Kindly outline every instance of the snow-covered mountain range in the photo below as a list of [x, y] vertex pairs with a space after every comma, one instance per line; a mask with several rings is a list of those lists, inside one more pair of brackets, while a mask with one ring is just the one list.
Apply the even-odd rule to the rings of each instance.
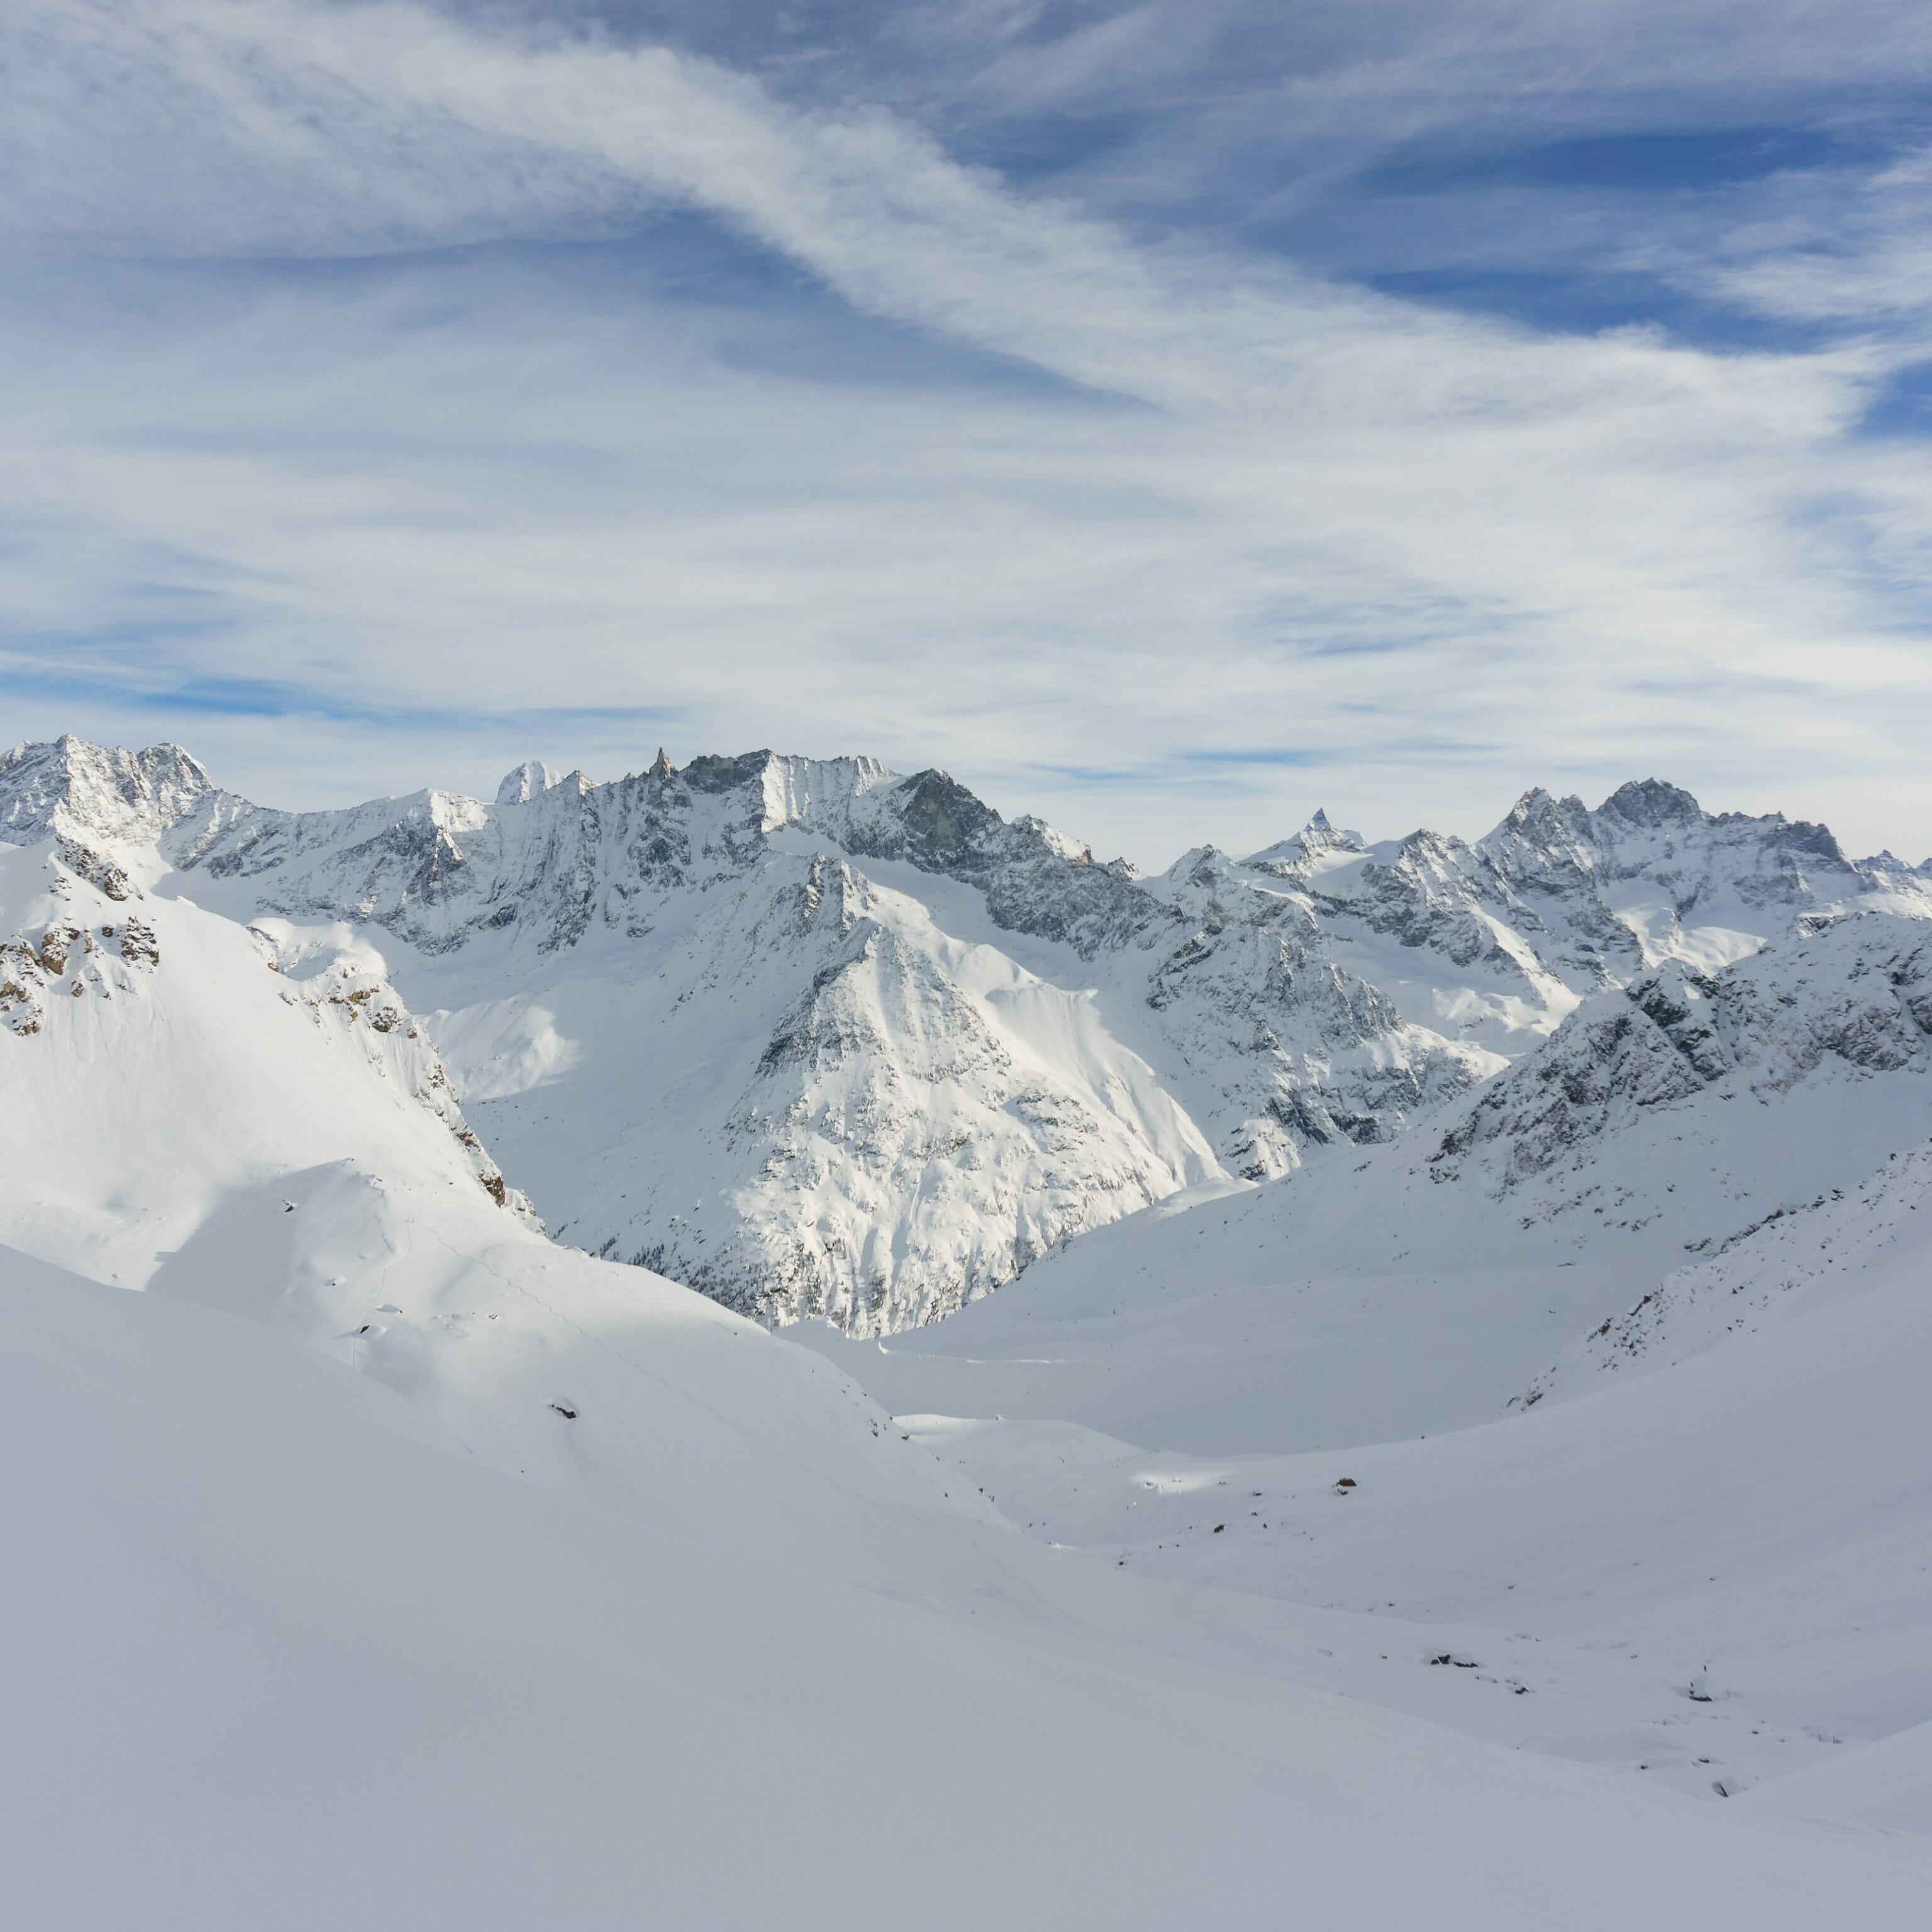
[[1663, 785], [1626, 786], [1596, 811], [1532, 792], [1487, 838], [1368, 844], [1321, 820], [1241, 861], [1204, 850], [1144, 880], [1029, 820], [1007, 824], [942, 776], [754, 755], [596, 785], [526, 765], [488, 803], [433, 794], [322, 814], [278, 814], [225, 794], [182, 752], [112, 752], [66, 740], [0, 760], [0, 1431], [8, 1456], [10, 1738], [0, 1835], [16, 1906], [35, 1923], [166, 1925], [537, 1923], [846, 1923], [863, 1910], [945, 1924], [1278, 1925], [1288, 1904], [1334, 1927], [1478, 1926], [1540, 1914], [1579, 1926], [1907, 1923], [1932, 1883], [1932, 1713], [1923, 1214], [1932, 1207], [1932, 881], [1890, 858], [1850, 862], [1819, 827], [1708, 814]]
[[[339, 998], [394, 1015], [434, 1049], [482, 1145], [565, 1243], [662, 1271], [770, 1322], [825, 1316], [854, 1334], [890, 1333], [952, 1312], [1075, 1236], [1165, 1198], [1280, 1178], [1326, 1150], [1382, 1144], [1536, 1048], [1583, 999], [1677, 965], [1706, 981], [1768, 940], [1854, 910], [1932, 912], [1932, 876], [1886, 857], [1852, 862], [1820, 826], [1702, 812], [1687, 794], [1652, 782], [1624, 786], [1595, 811], [1533, 790], [1474, 844], [1425, 832], [1372, 846], [1323, 819], [1240, 861], [1203, 848], [1147, 880], [1026, 816], [1009, 822], [940, 771], [901, 777], [872, 760], [712, 756], [600, 784], [526, 763], [487, 802], [434, 790], [336, 812], [289, 814], [228, 794], [178, 748], [110, 752], [69, 737], [0, 760], [0, 836], [52, 857], [55, 878], [112, 894], [135, 877], [244, 926], [291, 985], [333, 975]], [[62, 945], [139, 950], [140, 932], [67, 940], [44, 908], [13, 938], [1, 1004], [16, 1030], [44, 1012]]]

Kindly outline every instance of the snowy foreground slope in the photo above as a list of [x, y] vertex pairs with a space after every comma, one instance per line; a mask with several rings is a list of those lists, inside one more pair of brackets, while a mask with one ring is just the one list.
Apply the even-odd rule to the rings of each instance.
[[[10, 1919], [64, 1928], [946, 1925], [1448, 1927], [1906, 1924], [1932, 1886], [1932, 1840], [1767, 1818], [1449, 1728], [1335, 1676], [1337, 1656], [1435, 1684], [1436, 1628], [1136, 1574], [1113, 1553], [1046, 1548], [835, 1366], [685, 1288], [550, 1242], [457, 1106], [434, 1046], [354, 927], [254, 933], [166, 890], [135, 842], [78, 855], [43, 841], [0, 850], [4, 929], [32, 934], [33, 968], [14, 958], [0, 1073], [0, 1439], [7, 1459], [5, 1780], [0, 1839]], [[1588, 1408], [1550, 1399], [1529, 1421]]]
[[1522, 1919], [1574, 1926], [1909, 1924], [1932, 1882], [1932, 1843], [1751, 1818], [1344, 1702], [1276, 1677], [1265, 1636], [1229, 1631], [1211, 1664], [1176, 1654], [1146, 1630], [1160, 1619], [1070, 1564], [1052, 1576], [999, 1536], [931, 1519], [977, 1562], [970, 1582], [908, 1565], [894, 1592], [788, 1566], [740, 1534], [736, 1487], [714, 1484], [709, 1522], [675, 1521], [560, 1499], [469, 1457], [407, 1403], [254, 1324], [14, 1265], [0, 1274], [0, 1437], [31, 1484], [10, 1484], [6, 1856], [10, 1916], [34, 1925], [212, 1928], [933, 1924], [1486, 1927]]
[[1625, 786], [1597, 811], [1532, 791], [1477, 844], [1423, 832], [1372, 847], [1322, 820], [1240, 862], [1204, 849], [1144, 881], [1028, 817], [1009, 823], [940, 772], [899, 777], [872, 760], [707, 757], [598, 785], [524, 766], [489, 803], [433, 791], [330, 813], [286, 814], [228, 794], [174, 747], [112, 753], [70, 738], [0, 758], [0, 836], [105, 878], [116, 866], [254, 929], [277, 962], [304, 973], [354, 935], [364, 962], [419, 1016], [479, 1133], [562, 1240], [662, 1271], [768, 1322], [824, 1315], [854, 1334], [888, 1333], [952, 1312], [1072, 1237], [1182, 1192], [1279, 1177], [1325, 1148], [1378, 1145], [1539, 1043], [1580, 999], [1673, 958], [1714, 970], [1810, 916], [1862, 907], [1932, 910], [1928, 878], [1886, 857], [1854, 865], [1819, 826], [1703, 813], [1688, 795], [1654, 782]]

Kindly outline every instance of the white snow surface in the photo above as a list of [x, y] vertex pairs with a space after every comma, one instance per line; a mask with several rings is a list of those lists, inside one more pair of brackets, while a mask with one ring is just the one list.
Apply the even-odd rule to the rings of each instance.
[[[881, 1547], [803, 1503], [823, 1560], [802, 1569], [765, 1541], [757, 1488], [790, 1459], [774, 1445], [745, 1480], [693, 1477], [677, 1510], [556, 1496], [464, 1450], [407, 1402], [256, 1324], [159, 1297], [127, 1295], [20, 1261], [0, 1267], [0, 1436], [20, 1481], [9, 1485], [5, 1845], [10, 1918], [36, 1926], [230, 1928], [845, 1925], [860, 1918], [943, 1926], [1278, 1926], [1286, 1913], [1329, 1927], [1486, 1926], [1562, 1908], [1567, 1925], [1907, 1924], [1932, 1876], [1932, 1844], [1750, 1817], [1346, 1702], [1290, 1681], [1272, 1631], [1220, 1617], [1213, 1659], [1179, 1654], [1170, 1630], [1204, 1594], [1134, 1589], [932, 1505], [910, 1528], [889, 1590], [866, 1578]], [[857, 1432], [843, 1456], [820, 1451], [818, 1486], [920, 1452]], [[776, 1370], [790, 1349], [736, 1328]], [[632, 1425], [675, 1438], [643, 1400]], [[741, 1414], [769, 1389], [748, 1376]]]

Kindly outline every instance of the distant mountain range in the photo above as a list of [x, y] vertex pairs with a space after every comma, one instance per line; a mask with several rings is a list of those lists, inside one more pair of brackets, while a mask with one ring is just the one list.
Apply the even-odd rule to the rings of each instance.
[[1783, 1012], [1777, 979], [1737, 963], [1868, 912], [1906, 935], [1932, 912], [1932, 872], [1884, 856], [1854, 861], [1820, 825], [1703, 811], [1688, 793], [1653, 780], [1624, 785], [1595, 809], [1533, 789], [1474, 844], [1425, 831], [1372, 844], [1323, 818], [1240, 860], [1204, 847], [1146, 879], [1028, 816], [1009, 820], [939, 770], [902, 777], [872, 760], [710, 756], [602, 784], [526, 764], [487, 802], [436, 790], [328, 812], [287, 813], [228, 793], [178, 748], [111, 751], [69, 736], [0, 758], [0, 840], [45, 851], [54, 875], [116, 910], [0, 934], [0, 1021], [30, 1041], [62, 1003], [89, 988], [164, 998], [170, 966], [153, 904], [178, 897], [248, 928], [259, 956], [317, 1010], [360, 1014], [408, 1087], [461, 1137], [484, 1184], [574, 1248], [648, 1267], [771, 1323], [824, 1316], [856, 1336], [893, 1332], [952, 1313], [1078, 1235], [1157, 1202], [1244, 1190], [1335, 1154], [1397, 1141], [1424, 1118], [1438, 1184], [1503, 1137], [1504, 1184], [1543, 1169], [1604, 1109], [1687, 1094], [1734, 1066], [1740, 1040]]

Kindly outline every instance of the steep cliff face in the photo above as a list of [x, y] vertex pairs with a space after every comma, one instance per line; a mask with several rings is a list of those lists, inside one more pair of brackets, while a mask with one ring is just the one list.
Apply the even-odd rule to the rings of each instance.
[[[1932, 908], [1924, 874], [1889, 860], [1854, 866], [1820, 827], [1703, 813], [1686, 794], [1652, 782], [1624, 787], [1596, 811], [1533, 790], [1474, 844], [1425, 831], [1373, 846], [1323, 818], [1244, 861], [1204, 848], [1146, 880], [1028, 816], [1009, 821], [942, 771], [900, 776], [873, 760], [709, 756], [600, 784], [530, 761], [506, 776], [493, 803], [434, 790], [331, 812], [285, 813], [224, 793], [178, 749], [110, 752], [68, 739], [0, 760], [0, 836], [52, 845], [66, 873], [111, 900], [182, 892], [243, 923], [284, 922], [289, 944], [358, 943], [437, 1041], [480, 1133], [572, 1244], [658, 1268], [769, 1321], [824, 1313], [859, 1333], [884, 1332], [950, 1313], [1073, 1235], [1184, 1190], [1277, 1179], [1324, 1148], [1379, 1145], [1538, 1047], [1581, 1001], [1676, 962], [1707, 976], [1798, 922], [1863, 906]], [[16, 1029], [46, 1009], [39, 932], [5, 953], [0, 1004]]]

